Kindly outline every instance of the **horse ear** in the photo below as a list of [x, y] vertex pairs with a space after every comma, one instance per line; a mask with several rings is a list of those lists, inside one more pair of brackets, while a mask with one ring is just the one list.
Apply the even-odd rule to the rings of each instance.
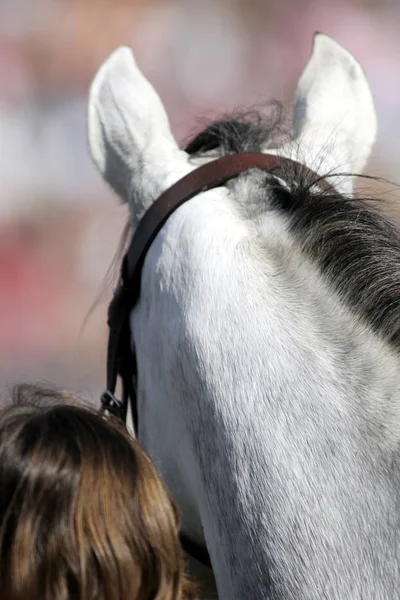
[[[376, 136], [377, 128], [374, 104], [367, 80], [361, 66], [350, 53], [326, 35], [315, 34], [312, 55], [299, 81], [294, 108], [293, 121], [295, 140], [289, 145], [290, 155], [297, 154], [296, 158], [321, 175], [340, 173], [360, 174], [367, 164]], [[352, 188], [351, 178], [335, 177], [330, 182], [343, 192], [350, 192]]]
[[126, 47], [120, 47], [102, 65], [96, 75], [90, 89], [88, 109], [88, 137], [92, 157], [103, 177], [125, 201], [141, 202], [143, 206], [135, 208], [145, 209], [158, 194], [191, 170], [186, 153], [180, 150], [172, 135], [167, 116], [159, 96], [137, 67], [131, 50]]

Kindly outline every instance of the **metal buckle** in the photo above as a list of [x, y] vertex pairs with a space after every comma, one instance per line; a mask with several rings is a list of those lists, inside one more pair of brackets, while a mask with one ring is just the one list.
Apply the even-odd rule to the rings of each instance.
[[110, 390], [106, 390], [102, 395], [100, 400], [101, 404], [100, 414], [112, 415], [118, 419], [122, 420], [124, 419], [123, 412], [123, 404]]

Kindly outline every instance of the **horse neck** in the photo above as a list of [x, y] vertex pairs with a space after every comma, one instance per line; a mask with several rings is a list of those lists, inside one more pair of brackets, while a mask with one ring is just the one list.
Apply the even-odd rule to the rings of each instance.
[[[395, 594], [394, 559], [396, 539], [388, 550], [387, 532], [394, 485], [374, 466], [385, 463], [399, 443], [398, 360], [394, 353], [342, 305], [316, 268], [298, 253], [281, 219], [270, 217], [260, 240], [250, 225], [244, 224], [229, 210], [219, 215], [200, 198], [175, 215], [152, 247], [143, 276], [143, 298], [133, 320], [142, 391], [145, 400], [143, 438], [180, 501], [186, 493], [199, 516], [214, 565], [222, 598], [322, 598], [328, 585], [336, 591], [329, 598], [380, 598], [379, 589]], [[386, 548], [386, 562], [380, 560], [377, 579], [370, 579], [371, 561], [365, 558], [370, 544]], [[176, 430], [179, 426], [180, 452], [176, 452]], [[333, 579], [340, 572], [340, 582]]]

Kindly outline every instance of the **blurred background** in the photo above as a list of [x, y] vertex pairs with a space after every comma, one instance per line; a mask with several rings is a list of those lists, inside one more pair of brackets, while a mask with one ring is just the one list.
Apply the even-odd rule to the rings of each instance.
[[[314, 31], [326, 32], [354, 53], [365, 69], [377, 104], [380, 134], [368, 173], [400, 182], [400, 34], [400, 2], [391, 0], [173, 0], [0, 0], [0, 387], [22, 380], [51, 381], [94, 399], [104, 386], [106, 338], [106, 309], [110, 294], [105, 295], [84, 325], [88, 311], [101, 290], [104, 277], [116, 251], [127, 213], [91, 165], [86, 139], [86, 105], [89, 84], [101, 62], [119, 45], [130, 44], [143, 71], [155, 86], [167, 108], [175, 135], [181, 143], [198, 128], [199, 118], [212, 117], [239, 106], [259, 104], [274, 98], [290, 104], [301, 72], [309, 56]], [[387, 206], [395, 213], [399, 194], [394, 191]]]

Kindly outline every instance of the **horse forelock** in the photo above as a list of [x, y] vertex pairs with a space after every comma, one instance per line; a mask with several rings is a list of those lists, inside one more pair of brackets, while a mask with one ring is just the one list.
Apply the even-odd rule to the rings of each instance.
[[[241, 176], [236, 196], [241, 209], [249, 216], [267, 215], [268, 211], [276, 211], [285, 216], [289, 229], [301, 250], [317, 265], [324, 278], [331, 284], [351, 310], [365, 321], [396, 348], [400, 348], [400, 229], [378, 206], [383, 200], [354, 194], [346, 195], [324, 191], [318, 184], [319, 179], [327, 179], [334, 187], [336, 175], [312, 176], [309, 170], [304, 170], [285, 164], [280, 175], [280, 181], [265, 174], [250, 172]], [[210, 124], [187, 144], [186, 149], [192, 156], [207, 156], [259, 151], [267, 146], [274, 148], [281, 144], [288, 131], [283, 108], [275, 102], [268, 118], [255, 111], [239, 114], [218, 120]], [[366, 176], [340, 173], [349, 177], [365, 177], [370, 181], [380, 179]], [[249, 185], [243, 187], [243, 178], [248, 179]]]

